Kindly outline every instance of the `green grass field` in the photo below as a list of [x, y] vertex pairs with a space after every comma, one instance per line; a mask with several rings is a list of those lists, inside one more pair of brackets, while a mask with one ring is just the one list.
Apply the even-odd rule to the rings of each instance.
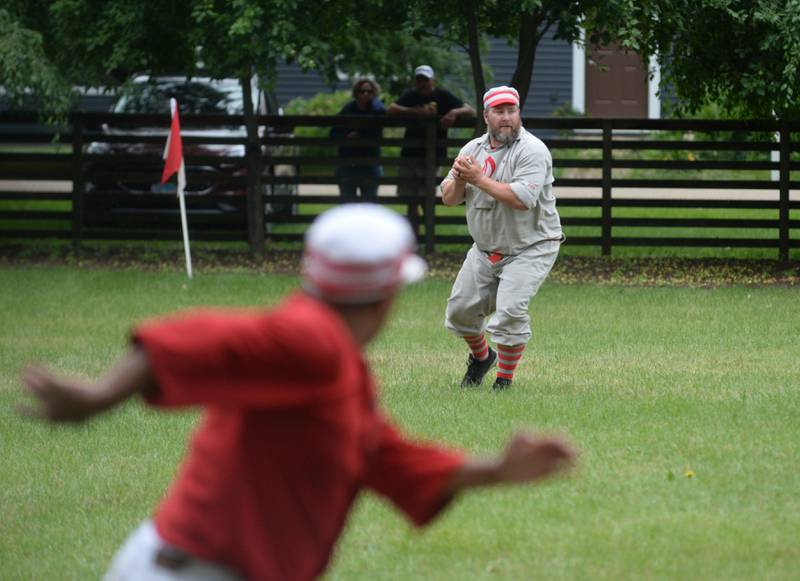
[[[800, 421], [800, 320], [797, 289], [739, 287], [707, 289], [546, 284], [532, 306], [534, 337], [510, 393], [495, 395], [488, 389], [464, 391], [456, 387], [464, 370], [465, 348], [440, 325], [450, 280], [430, 280], [406, 291], [385, 334], [368, 351], [382, 386], [382, 403], [405, 429], [421, 437], [444, 440], [476, 454], [493, 453], [516, 427], [529, 426], [568, 433], [582, 452], [578, 469], [569, 477], [537, 487], [488, 490], [460, 498], [431, 528], [418, 532], [388, 506], [366, 495], [352, 516], [329, 573], [328, 579], [796, 579], [800, 570]], [[18, 378], [25, 361], [40, 360], [74, 373], [94, 376], [122, 351], [130, 325], [143, 318], [197, 305], [246, 306], [277, 303], [296, 283], [295, 278], [235, 272], [200, 273], [192, 283], [179, 273], [0, 267], [0, 459], [0, 579], [98, 579], [121, 542], [160, 498], [182, 455], [197, 412], [159, 413], [132, 401], [111, 414], [76, 428], [55, 428], [18, 418], [12, 408], [22, 398]]]

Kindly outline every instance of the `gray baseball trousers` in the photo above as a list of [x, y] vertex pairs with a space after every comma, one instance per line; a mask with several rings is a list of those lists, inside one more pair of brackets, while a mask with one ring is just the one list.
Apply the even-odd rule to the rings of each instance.
[[497, 344], [506, 345], [526, 344], [532, 336], [528, 306], [555, 263], [561, 244], [560, 240], [547, 240], [535, 244], [518, 255], [505, 257], [495, 264], [490, 261], [486, 252], [481, 251], [474, 245], [469, 251], [453, 286], [446, 310], [445, 327], [458, 336], [477, 335], [487, 331]]

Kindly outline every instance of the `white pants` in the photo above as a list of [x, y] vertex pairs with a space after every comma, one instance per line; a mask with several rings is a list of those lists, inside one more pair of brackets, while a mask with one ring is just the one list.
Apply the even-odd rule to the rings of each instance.
[[532, 335], [528, 310], [529, 303], [547, 277], [555, 262], [560, 248], [561, 241], [544, 241], [534, 245], [518, 255], [505, 257], [495, 264], [491, 263], [486, 254], [473, 245], [469, 251], [454, 284], [446, 309], [445, 327], [458, 336], [475, 335], [488, 331], [496, 343], [509, 346], [528, 343]]
[[165, 544], [158, 534], [152, 522], [148, 520], [143, 523], [130, 535], [113, 560], [110, 568], [104, 577], [104, 581], [186, 581], [190, 580], [213, 581], [233, 581], [241, 579], [234, 572], [226, 568], [200, 559], [192, 558], [178, 568], [170, 568], [157, 564], [156, 559], [158, 552]]

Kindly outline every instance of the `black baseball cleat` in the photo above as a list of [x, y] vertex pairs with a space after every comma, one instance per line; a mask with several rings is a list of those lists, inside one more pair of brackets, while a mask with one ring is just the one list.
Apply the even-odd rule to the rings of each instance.
[[493, 390], [498, 391], [502, 391], [510, 388], [512, 384], [512, 380], [505, 378], [497, 377], [493, 385]]
[[488, 349], [488, 357], [482, 361], [475, 358], [474, 355], [470, 354], [467, 363], [468, 368], [461, 383], [461, 387], [474, 387], [480, 385], [485, 375], [495, 364], [497, 360], [497, 354], [490, 346]]

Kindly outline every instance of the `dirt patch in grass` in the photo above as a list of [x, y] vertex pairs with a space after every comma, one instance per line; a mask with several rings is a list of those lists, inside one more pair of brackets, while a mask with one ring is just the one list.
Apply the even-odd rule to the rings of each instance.
[[[561, 284], [595, 283], [631, 286], [671, 286], [714, 287], [739, 285], [800, 287], [800, 261], [794, 261], [787, 264], [772, 260], [753, 260], [710, 258], [617, 258], [561, 256], [548, 279]], [[0, 265], [116, 269], [134, 269], [146, 271], [183, 271], [184, 258], [181, 247], [104, 246], [100, 247], [86, 245], [76, 249], [68, 244], [48, 244], [0, 243]], [[209, 272], [241, 271], [295, 275], [299, 273], [301, 252], [295, 249], [268, 249], [263, 258], [254, 257], [248, 251], [223, 248], [193, 248], [193, 266], [196, 273]], [[430, 267], [430, 276], [449, 280], [455, 277], [464, 257], [464, 253], [438, 253], [426, 256]]]

